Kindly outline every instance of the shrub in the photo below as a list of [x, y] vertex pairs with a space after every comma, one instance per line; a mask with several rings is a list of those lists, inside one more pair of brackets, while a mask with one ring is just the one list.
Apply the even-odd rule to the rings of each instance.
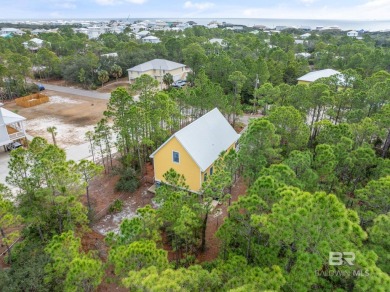
[[123, 202], [121, 200], [117, 199], [110, 205], [109, 210], [110, 213], [120, 212], [123, 208]]
[[119, 191], [133, 192], [138, 188], [139, 184], [139, 179], [138, 179], [136, 171], [132, 168], [131, 167], [127, 167], [122, 171], [121, 176], [115, 187], [116, 190]]

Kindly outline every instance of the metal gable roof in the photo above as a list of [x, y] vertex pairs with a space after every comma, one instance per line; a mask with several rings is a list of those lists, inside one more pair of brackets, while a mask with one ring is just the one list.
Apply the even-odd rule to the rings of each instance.
[[331, 69], [325, 69], [323, 70], [315, 71], [308, 73], [305, 75], [297, 79], [297, 80], [302, 81], [314, 82], [315, 81], [318, 79], [328, 77], [335, 75], [340, 75], [342, 74], [338, 71]]
[[0, 114], [2, 117], [5, 124], [6, 125], [12, 124], [18, 122], [26, 120], [27, 119], [23, 117], [8, 110], [1, 107], [0, 108]]
[[217, 108], [216, 108], [209, 112], [174, 134], [149, 157], [153, 158], [156, 153], [174, 137], [179, 141], [202, 171], [205, 171], [218, 157], [221, 152], [227, 150], [231, 145], [237, 141], [240, 136], [235, 131]]
[[173, 70], [178, 68], [185, 67], [185, 65], [183, 64], [178, 63], [163, 59], [156, 59], [149, 61], [128, 69], [128, 71], [135, 71], [142, 72], [151, 70], [155, 69], [156, 70]]

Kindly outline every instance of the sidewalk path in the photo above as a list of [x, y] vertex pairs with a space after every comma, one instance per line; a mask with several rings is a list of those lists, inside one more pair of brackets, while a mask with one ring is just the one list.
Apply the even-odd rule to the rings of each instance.
[[101, 93], [96, 91], [80, 89], [71, 87], [60, 86], [43, 83], [42, 84], [45, 88], [46, 89], [58, 92], [69, 94], [84, 96], [92, 98], [95, 98], [108, 100], [110, 97], [110, 93]]

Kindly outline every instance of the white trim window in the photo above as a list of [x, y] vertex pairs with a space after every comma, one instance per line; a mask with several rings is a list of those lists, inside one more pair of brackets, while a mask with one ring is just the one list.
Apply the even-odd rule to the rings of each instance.
[[172, 161], [175, 163], [179, 163], [180, 161], [180, 157], [179, 152], [175, 151], [172, 151]]

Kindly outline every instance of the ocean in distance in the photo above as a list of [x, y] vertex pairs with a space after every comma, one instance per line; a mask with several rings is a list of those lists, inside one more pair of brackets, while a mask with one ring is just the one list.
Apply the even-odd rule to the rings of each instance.
[[[216, 21], [220, 23], [225, 22], [240, 25], [245, 25], [251, 27], [254, 25], [264, 25], [270, 28], [274, 28], [278, 26], [307, 27], [314, 29], [318, 26], [328, 27], [331, 26], [337, 26], [343, 30], [358, 30], [363, 29], [367, 31], [377, 31], [390, 30], [390, 20], [337, 20], [333, 19], [329, 20], [325, 19], [281, 19], [259, 18], [162, 18], [136, 18], [133, 17], [129, 18], [108, 18], [86, 19], [74, 18], [76, 19], [57, 19], [60, 20], [72, 22], [91, 21], [101, 21], [118, 20], [127, 21], [132, 23], [139, 20], [148, 20], [153, 21], [157, 20], [170, 21], [180, 21], [184, 22], [189, 21], [194, 21], [198, 24], [202, 25], [206, 25], [212, 21]], [[55, 21], [55, 19], [0, 19], [1, 22], [19, 22], [29, 21], [33, 22], [42, 21]]]
[[[167, 19], [161, 18], [161, 20], [169, 21], [173, 21], [177, 20], [182, 21], [187, 21], [191, 20], [196, 22], [197, 24], [206, 25], [212, 21], [216, 21], [220, 23], [224, 22], [229, 23], [240, 25], [245, 25], [251, 27], [254, 25], [264, 25], [270, 28], [275, 28], [276, 26], [309, 27], [314, 30], [318, 26], [328, 27], [331, 26], [337, 26], [344, 30], [358, 30], [363, 29], [369, 31], [375, 31], [390, 30], [390, 20], [372, 20], [368, 21], [354, 20], [327, 20], [305, 19], [279, 19], [257, 18], [205, 18], [183, 19]], [[151, 20], [157, 20], [155, 19], [148, 19]]]

